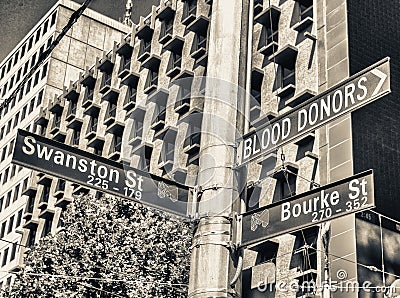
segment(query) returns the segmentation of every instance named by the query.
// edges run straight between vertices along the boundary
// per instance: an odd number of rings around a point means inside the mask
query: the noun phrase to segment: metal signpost
[[[343,115],[374,101],[375,100],[390,92],[389,62],[389,58],[386,58],[381,61],[365,69],[339,84],[334,86],[326,91],[310,99],[301,105],[263,125],[255,131],[251,132],[243,137],[240,143],[238,153],[238,165],[244,164],[264,154],[268,154],[280,146],[289,143],[302,136],[338,118]]]
[[[241,246],[245,246],[283,234],[306,228],[335,218],[375,207],[373,179],[373,175],[372,170],[370,170],[353,176],[324,186],[296,196],[292,198],[272,204],[244,214],[242,220],[242,239]]]
[[[189,195],[189,189],[188,187],[121,164],[116,162],[58,142],[43,137],[23,130],[18,130],[15,145],[12,162],[19,165],[83,185],[89,188],[97,189],[103,192],[137,201],[152,207],[157,208],[176,215],[184,217],[189,217],[187,211]]]

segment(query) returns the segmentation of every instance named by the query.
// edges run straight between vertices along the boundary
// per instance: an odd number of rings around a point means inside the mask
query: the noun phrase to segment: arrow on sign
[[[389,75],[387,75],[378,69],[374,69],[370,72],[380,78],[380,80],[377,86],[371,96],[373,97],[373,96],[377,95],[379,91],[382,87],[385,81],[388,76]]]

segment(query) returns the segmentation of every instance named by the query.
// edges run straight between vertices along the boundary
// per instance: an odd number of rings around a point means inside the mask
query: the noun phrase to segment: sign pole
[[[200,191],[199,200],[199,224],[193,240],[193,247],[191,260],[188,297],[230,297],[240,295],[240,290],[231,287],[230,283],[236,272],[233,250],[233,211],[240,211],[236,207],[239,196],[237,181],[228,178],[235,177],[236,172],[233,167],[236,161],[236,149],[233,145],[236,140],[235,131],[238,115],[238,98],[233,94],[220,94],[224,91],[218,84],[224,82],[231,86],[243,85],[240,69],[243,49],[239,32],[243,32],[243,25],[244,17],[242,0],[221,0],[212,2],[212,8],[213,14],[210,20],[210,33],[208,51],[208,64],[214,66],[207,69],[207,77],[213,79],[207,80],[203,111],[201,149],[199,159],[199,171],[197,183]]]

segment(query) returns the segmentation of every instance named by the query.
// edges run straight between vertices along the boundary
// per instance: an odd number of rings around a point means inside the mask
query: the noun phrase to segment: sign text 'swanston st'
[[[189,192],[188,187],[173,182],[121,164],[70,146],[31,133],[23,130],[19,130],[17,135],[12,162],[17,164],[83,185],[89,188],[94,188],[115,195],[125,197],[174,214],[187,217],[187,204]]]
[[[308,133],[337,118],[344,114],[359,108],[390,92],[389,63],[389,59],[387,58],[355,75],[342,83],[331,88],[325,92],[312,98],[308,101],[283,115],[272,120],[271,123],[267,123],[255,131],[245,135],[240,143],[238,154],[238,159],[240,164],[248,162],[263,154],[267,154],[280,146],[288,143],[303,135]]]

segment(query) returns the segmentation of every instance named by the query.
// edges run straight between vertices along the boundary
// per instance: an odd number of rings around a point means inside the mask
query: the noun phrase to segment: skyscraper
[[[0,282],[2,286],[10,284],[12,277],[7,273],[21,266],[23,253],[27,247],[57,227],[52,224],[52,216],[58,217],[57,213],[40,213],[40,209],[33,209],[34,205],[39,203],[42,207],[48,199],[50,189],[45,176],[41,181],[35,180],[36,176],[30,171],[10,163],[15,135],[18,128],[36,131],[35,119],[40,115],[47,114],[48,110],[43,108],[65,89],[86,67],[94,63],[96,56],[100,56],[103,50],[112,47],[113,41],[118,41],[129,32],[129,27],[89,9],[87,9],[78,21],[37,71],[31,76],[13,101],[0,111],[0,218],[1,225],[0,238],[0,249],[1,267]],[[4,100],[13,92],[23,78],[37,61],[39,57],[50,45],[66,24],[72,13],[81,6],[77,3],[66,0],[61,0],[49,11],[14,49],[0,64],[0,84],[1,96]],[[40,203],[35,201],[36,196],[40,196]]]

